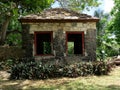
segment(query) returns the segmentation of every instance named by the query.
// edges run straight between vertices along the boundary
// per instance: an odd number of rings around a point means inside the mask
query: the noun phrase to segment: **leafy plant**
[[[110,17],[111,18],[109,14],[105,14],[103,11],[99,10],[97,11],[95,11],[94,16],[98,17],[99,19],[100,17],[100,20],[97,24],[97,57],[99,60],[103,60],[107,57],[109,57],[117,55],[119,51],[119,45],[117,41],[116,40],[115,34],[111,33],[109,29],[111,29],[107,27],[109,27],[109,23],[106,21],[110,21]]]
[[[100,3],[99,4],[98,0],[55,0],[58,1],[60,5],[62,8],[66,8],[78,11],[82,11],[86,9],[86,10],[90,10],[90,8],[95,7],[97,7]]]
[[[1,28],[0,33],[1,38],[0,36],[0,45],[4,44],[6,39],[6,35],[9,30],[12,33],[11,31],[15,30],[17,31],[21,31],[21,27],[19,22],[18,21],[18,17],[21,17],[19,16],[24,15],[32,13],[38,13],[45,9],[45,8],[49,8],[54,1],[55,0],[18,0],[20,1],[16,0],[0,0],[0,24]]]
[[[112,19],[109,24],[109,31],[115,35],[116,36],[116,40],[120,46],[120,25],[119,27],[120,23],[120,1],[118,0],[114,0],[114,6],[111,12],[112,18]],[[119,53],[120,55],[120,50]],[[120,48],[119,47],[119,49],[120,49]]]
[[[74,42],[68,42],[68,54],[74,54]]]
[[[50,65],[52,64],[47,65],[49,64],[44,64],[41,62],[36,62],[28,60],[30,62],[21,62],[12,66],[11,71],[11,77],[9,78],[14,79],[45,79],[49,78],[64,77],[76,77],[80,76],[97,75],[106,75],[111,71],[112,65],[108,64],[106,63],[108,62],[86,62],[82,63],[82,62],[80,63],[68,65],[58,65],[54,64]]]

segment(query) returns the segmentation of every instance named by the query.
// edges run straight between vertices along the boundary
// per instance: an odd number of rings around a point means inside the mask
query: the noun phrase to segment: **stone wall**
[[[93,29],[93,30],[96,29],[96,23],[95,22],[91,22],[83,23],[73,22],[75,23],[31,23],[30,25],[30,29],[29,33],[32,34],[34,34],[34,31],[54,31],[55,32],[59,30],[68,31],[85,31]]]
[[[22,31],[23,29],[22,34],[22,49],[26,51],[25,52],[24,57],[32,57],[33,55],[33,44],[34,36],[33,38],[34,35],[29,33],[30,27],[30,25],[28,24],[23,24],[22,27]]]
[[[96,30],[94,28],[93,30],[91,29],[89,30],[87,30],[87,32],[85,36],[85,50],[87,53],[87,57],[88,55],[90,62],[92,60],[96,60]]]
[[[66,32],[69,31],[77,31],[84,32],[84,38],[85,44],[84,42],[85,47],[84,50],[84,54],[83,56],[79,56],[75,57],[75,59],[84,60],[96,60],[96,23],[94,22],[81,23],[77,22],[72,22],[74,23],[30,23],[29,25],[27,24],[23,24],[23,49],[27,50],[26,51],[26,55],[29,56],[34,56],[35,52],[34,47],[35,47],[33,43],[34,43],[34,38],[33,36],[35,31],[53,31],[53,48],[54,56],[35,56],[37,60],[38,59],[42,59],[57,58],[62,57],[73,60],[74,58],[69,57],[67,56],[66,58]]]
[[[66,49],[65,48],[65,36],[63,32],[63,30],[57,30],[59,31],[55,32],[55,37],[53,39],[53,49],[56,57],[63,57]]]
[[[24,49],[23,51],[20,47],[10,46],[0,46],[0,61],[5,60],[12,58],[22,58],[24,53]]]

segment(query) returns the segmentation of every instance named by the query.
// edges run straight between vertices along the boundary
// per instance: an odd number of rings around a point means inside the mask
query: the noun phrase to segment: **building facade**
[[[33,56],[36,60],[49,59],[53,58],[54,59],[59,58],[63,58],[69,60],[88,60],[86,61],[93,60],[91,61],[96,60],[96,24],[99,20],[100,19],[90,16],[91,15],[82,14],[69,10],[62,8],[56,8],[52,9],[49,9],[45,10],[40,14],[36,14],[24,16],[19,19],[22,25],[22,30],[23,45],[22,47],[25,51],[25,56],[29,57]]]

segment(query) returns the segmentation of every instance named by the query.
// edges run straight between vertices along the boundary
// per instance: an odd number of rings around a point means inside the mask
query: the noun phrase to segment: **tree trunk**
[[[7,14],[6,19],[3,23],[2,27],[1,28],[0,37],[1,35],[0,40],[0,45],[4,44],[4,43],[6,36],[7,29],[10,21],[11,17],[12,16],[8,15]]]

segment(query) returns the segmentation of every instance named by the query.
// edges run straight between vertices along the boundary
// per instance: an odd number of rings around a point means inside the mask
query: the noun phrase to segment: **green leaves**
[[[23,63],[23,62],[13,65],[11,69],[11,79],[46,79],[50,78],[65,77],[77,77],[81,76],[96,75],[106,75],[110,72],[113,65],[114,64],[107,64],[107,62],[83,62],[69,65],[65,65],[51,64],[47,65],[49,64],[44,64],[40,62],[32,62],[34,61],[30,62],[30,61],[26,63]]]
[[[89,9],[93,7],[97,7],[100,3],[98,3],[98,0],[58,0],[56,1],[60,2],[61,7],[71,9],[76,11],[80,11],[80,12],[85,9],[89,10]]]
[[[113,28],[112,24],[113,26],[113,22],[110,22],[110,15],[108,14],[104,14],[103,11],[96,11],[95,14],[95,16],[100,18],[100,20],[97,24],[97,55],[98,59],[103,60],[107,57],[109,57],[117,55],[119,50],[119,45],[116,40],[116,34],[112,32],[111,31],[112,27]]]
[[[45,8],[49,8],[54,1],[55,0],[0,0],[0,25],[2,28],[2,30],[0,30],[3,34],[0,35],[1,36],[0,41],[0,45],[1,43],[4,44],[6,35],[6,31],[8,31],[19,30],[20,32],[21,27],[20,23],[17,21],[19,20],[17,20],[20,15],[24,15],[32,13],[38,13],[45,9]],[[14,35],[12,36],[10,37],[13,38],[14,38],[15,35]],[[10,17],[9,22],[8,20],[8,16]],[[5,26],[5,22],[7,23]],[[10,40],[12,40],[11,38]]]
[[[44,9],[50,7],[51,3],[53,3],[54,0],[20,0],[19,2],[19,6],[20,5],[22,10],[24,11],[24,9],[28,12],[37,12],[35,11],[39,12]]]
[[[111,13],[112,17],[111,24],[109,26],[110,31],[116,35],[117,41],[119,45],[120,43],[120,1],[118,0],[114,0],[114,7]]]

